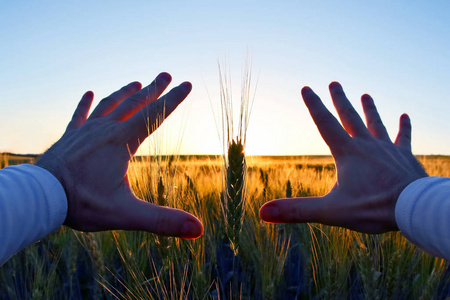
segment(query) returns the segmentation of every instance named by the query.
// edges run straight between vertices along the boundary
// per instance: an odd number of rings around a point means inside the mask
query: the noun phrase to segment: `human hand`
[[[147,231],[162,235],[175,236],[194,240],[203,234],[203,227],[200,221],[193,216],[181,210],[158,206],[138,199],[131,190],[127,176],[127,170],[131,156],[135,154],[139,146],[188,95],[192,87],[189,82],[184,82],[159,98],[171,81],[171,76],[167,73],[161,73],[150,85],[142,89],[139,82],[130,83],[101,101],[88,118],[89,111],[94,96],[92,92],[84,93],[64,134],[35,164],[51,172],[61,183],[65,190],[68,202],[67,216],[64,224],[75,229],[85,231],[96,231],[118,229]]]
[[[322,137],[329,147],[335,160],[337,172],[337,181],[331,191],[325,196],[273,200],[263,205],[260,210],[260,216],[263,221],[274,223],[287,223],[316,222],[324,224],[343,227],[366,233],[381,233],[398,229],[395,219],[395,207],[397,199],[404,188],[410,183],[420,178],[428,176],[411,151],[411,124],[408,115],[404,114],[400,117],[399,131],[395,143],[392,143],[382,122],[372,99],[369,95],[365,94],[361,97],[367,128],[347,98],[339,82],[332,82],[329,87],[333,102],[343,126],[336,119],[323,104],[318,96],[308,87],[302,88],[302,97]]]

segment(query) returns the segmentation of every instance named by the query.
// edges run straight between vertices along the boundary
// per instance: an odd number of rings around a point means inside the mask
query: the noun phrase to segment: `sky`
[[[450,154],[450,109],[448,92],[450,75],[450,2],[446,1],[241,1],[6,1],[0,4],[0,152],[42,153],[62,135],[80,98],[85,91],[92,90],[95,94],[94,104],[129,82],[137,80],[146,85],[161,71],[169,72],[173,79],[170,88],[188,80],[194,85],[190,95],[140,149],[139,153],[220,154],[222,149],[214,116],[220,114],[218,61],[229,69],[235,103],[239,101],[242,72],[247,54],[251,57],[255,97],[247,134],[246,153],[252,155],[291,155],[330,154],[329,150],[321,138],[300,96],[300,89],[307,84],[320,96],[330,111],[335,112],[327,88],[331,81],[339,81],[357,110],[361,114],[360,95],[370,93],[393,140],[398,129],[398,118],[405,111],[411,116],[413,128],[413,154]]]

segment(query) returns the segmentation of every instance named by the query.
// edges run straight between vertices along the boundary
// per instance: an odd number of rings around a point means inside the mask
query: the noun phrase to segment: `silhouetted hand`
[[[36,165],[48,170],[60,181],[64,188],[68,199],[68,213],[64,224],[78,230],[87,231],[96,231],[117,229],[132,230],[142,230],[160,234],[192,239],[202,235],[203,229],[201,222],[193,216],[181,210],[162,207],[140,200],[131,191],[127,176],[127,170],[131,156],[135,154],[139,146],[186,97],[192,89],[190,82],[185,82],[174,88],[158,99],[171,81],[171,75],[162,72],[150,85],[142,89],[139,82],[130,83],[101,101],[88,118],[88,113],[94,97],[92,92],[85,92],[63,136],[37,161]]]
[[[302,96],[309,111],[323,138],[329,147],[335,160],[337,171],[337,182],[327,195],[320,197],[311,197],[273,200],[263,205],[260,210],[260,218],[267,222],[280,223],[315,222],[344,227],[362,232],[373,233],[381,233],[398,229],[395,219],[395,208],[396,202],[402,190],[410,183],[420,178],[428,176],[411,151],[411,124],[408,115],[404,114],[400,117],[400,127],[395,143],[392,143],[382,122],[372,99],[369,95],[363,95],[361,99],[366,119],[367,128],[346,97],[340,83],[332,82],[329,87],[332,99],[343,126],[336,119],[327,109],[316,94],[307,86],[302,89]]]

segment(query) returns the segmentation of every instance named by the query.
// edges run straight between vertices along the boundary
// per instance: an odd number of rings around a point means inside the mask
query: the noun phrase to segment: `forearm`
[[[397,225],[407,239],[430,254],[448,259],[450,259],[450,178],[440,177],[427,177],[415,181],[406,187],[398,199],[395,212]]]
[[[30,244],[44,237],[60,227],[66,218],[67,208],[67,199],[63,188],[57,179],[50,173],[46,170],[33,165],[20,165],[18,166],[10,167],[0,170],[0,265],[4,263],[8,258]]]

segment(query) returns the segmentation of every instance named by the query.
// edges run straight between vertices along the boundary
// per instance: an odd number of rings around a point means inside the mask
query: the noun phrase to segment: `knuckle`
[[[288,221],[291,222],[297,222],[303,220],[304,220],[304,213],[300,205],[295,205],[293,208],[288,210]]]
[[[156,233],[163,235],[170,235],[171,233],[170,227],[172,224],[171,218],[170,218],[169,214],[165,213],[166,212],[159,211],[156,217],[155,228],[156,229],[157,227]]]
[[[384,126],[383,122],[378,118],[374,118],[376,119],[370,119],[368,122],[368,126],[374,128],[378,128]]]
[[[412,127],[410,122],[406,121],[405,121],[404,122],[403,121],[401,125],[404,129],[408,130],[411,130]]]
[[[140,105],[145,102],[145,101],[147,97],[137,96],[139,95],[135,95],[128,97],[126,101],[129,103],[127,104],[136,105]]]
[[[405,131],[402,135],[403,139],[410,140],[411,140],[411,134],[408,130],[406,133]]]
[[[401,131],[398,136],[398,140],[403,143],[408,142],[411,140],[411,132],[409,131],[403,130],[405,131]]]
[[[100,104],[103,104],[113,101],[114,97],[114,95],[111,95],[107,97],[102,99],[100,102]]]
[[[127,98],[126,101],[127,104],[133,111],[142,107],[146,104],[148,98],[147,96],[137,95],[136,94]]]
[[[120,90],[120,92],[127,94],[132,93],[134,91],[134,87],[131,85],[127,85],[123,87]]]
[[[351,117],[355,116],[356,112],[352,107],[345,107],[341,109],[340,108],[339,112],[338,112],[341,117]]]
[[[327,112],[321,112],[323,113],[318,113],[314,118],[316,124],[319,125],[325,125],[331,123],[334,117],[333,117],[331,113]]]
[[[307,202],[310,201],[305,199],[301,199],[291,207],[286,212],[287,217],[288,215],[288,222],[292,223],[301,222],[313,222],[317,220],[317,211],[311,207],[311,203]]]

